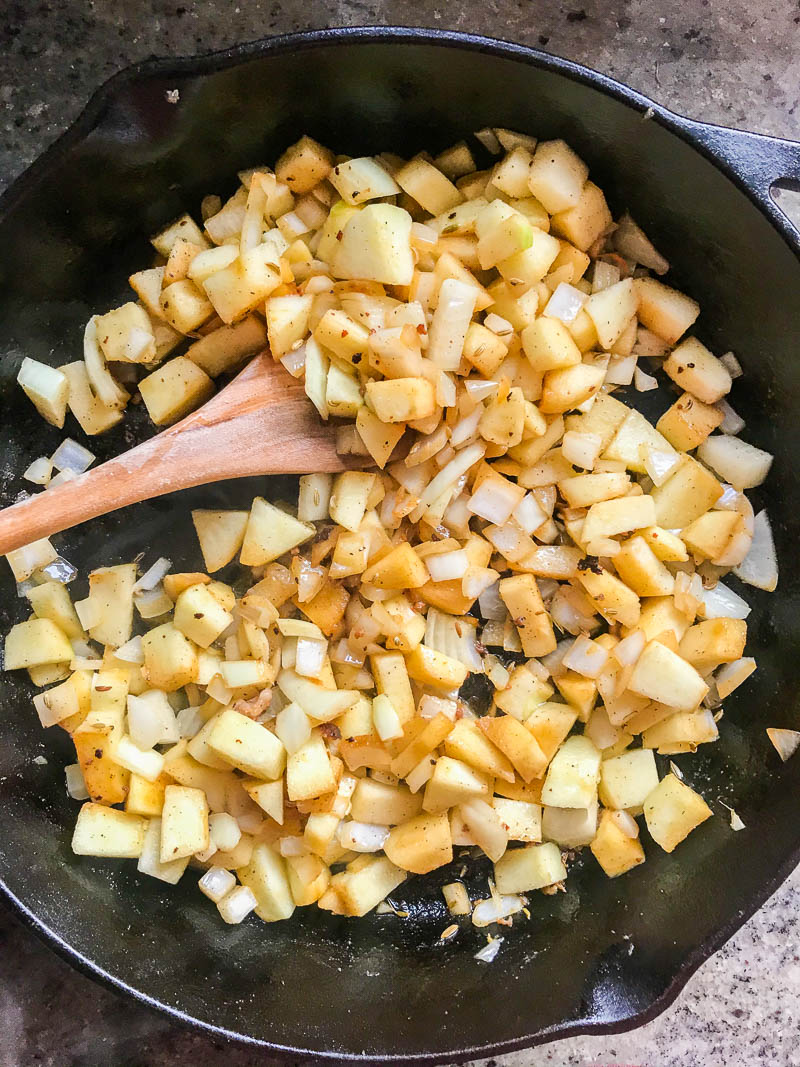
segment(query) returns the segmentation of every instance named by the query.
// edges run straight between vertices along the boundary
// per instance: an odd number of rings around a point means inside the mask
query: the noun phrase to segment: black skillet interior
[[[588,161],[616,211],[628,207],[674,264],[673,279],[703,303],[700,334],[715,350],[736,349],[748,374],[732,393],[752,441],[778,455],[762,499],[771,511],[784,564],[780,592],[772,598],[751,591],[751,647],[760,669],[740,694],[728,701],[719,743],[677,762],[718,813],[670,857],[651,844],[645,866],[611,882],[591,863],[577,863],[564,894],[531,900],[531,918],[508,929],[498,960],[489,966],[473,960],[486,935],[467,927],[445,945],[438,937],[449,921],[438,890],[448,873],[413,880],[393,898],[411,913],[405,920],[387,914],[350,922],[305,908],[289,923],[227,927],[190,883],[177,890],[136,874],[134,864],[77,860],[68,847],[77,804],[65,798],[62,767],[71,760],[67,740],[56,728],[43,735],[30,705],[31,687],[16,675],[0,675],[0,877],[33,923],[76,962],[172,1012],[258,1043],[334,1057],[456,1059],[590,1029],[625,1028],[664,1007],[693,969],[772,891],[797,860],[800,838],[796,809],[800,761],[781,766],[765,738],[764,726],[796,726],[800,591],[788,549],[800,536],[800,481],[797,476],[800,379],[794,350],[800,330],[800,264],[788,245],[740,188],[660,121],[643,121],[641,98],[616,96],[528,51],[421,36],[395,40],[379,32],[256,45],[231,57],[172,64],[122,78],[97,101],[80,137],[75,134],[7,196],[0,222],[0,417],[3,499],[9,503],[24,486],[18,474],[34,456],[51,453],[62,435],[41,422],[13,384],[23,353],[54,364],[76,358],[87,315],[123,299],[128,269],[149,264],[148,233],[210,192],[228,193],[236,169],[271,160],[303,131],[349,154],[438,150],[488,123],[566,138]],[[237,505],[257,491],[280,494],[280,485],[255,479],[190,491],[128,509],[56,539],[65,556],[82,568],[167,553],[182,570],[201,564],[188,517],[189,507]],[[103,459],[151,432],[135,415],[119,430],[90,444]],[[25,616],[7,570],[2,568],[1,628]],[[747,829],[732,834],[720,799],[736,807]],[[165,91],[178,88],[180,103],[167,103]]]

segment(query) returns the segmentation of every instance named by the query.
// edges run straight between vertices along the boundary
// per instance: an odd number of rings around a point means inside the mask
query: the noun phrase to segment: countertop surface
[[[628,83],[671,108],[699,119],[800,139],[797,56],[800,45],[800,4],[795,0],[681,0],[660,4],[647,0],[570,0],[565,4],[518,0],[447,0],[305,0],[207,0],[203,3],[107,0],[5,0],[0,28],[0,189],[13,179],[74,119],[98,84],[125,65],[152,56],[194,54],[281,32],[329,26],[389,23],[474,31],[527,43],[588,65]],[[481,1067],[539,1067],[546,1064],[582,1067],[788,1067],[800,1064],[800,927],[797,919],[800,870],[795,874],[722,950],[700,968],[674,1004],[651,1024],[625,1035],[573,1039],[485,1062]],[[268,1065],[274,1061],[190,1033],[76,974],[5,911],[0,910],[0,1067],[165,1067],[195,1061],[206,1067]]]

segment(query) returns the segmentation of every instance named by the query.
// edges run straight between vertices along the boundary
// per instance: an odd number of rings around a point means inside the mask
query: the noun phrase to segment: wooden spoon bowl
[[[340,471],[364,463],[364,457],[340,457],[335,450],[335,427],[322,421],[307,398],[302,382],[293,377],[267,353],[256,356],[233,380],[205,404],[179,422],[132,449],[63,484],[26,499],[0,512],[0,555],[37,540],[134,503],[190,487],[228,479],[257,475]]]

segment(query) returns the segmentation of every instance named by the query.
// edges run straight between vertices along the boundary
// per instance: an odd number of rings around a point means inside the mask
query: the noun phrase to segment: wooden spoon
[[[340,458],[335,449],[335,428],[322,422],[305,394],[303,385],[266,353],[255,357],[231,382],[203,406],[179,422],[127,452],[71,480],[0,511],[0,555],[103,514],[146,499],[219,480],[263,474],[339,472],[354,464],[364,465],[364,457]]]

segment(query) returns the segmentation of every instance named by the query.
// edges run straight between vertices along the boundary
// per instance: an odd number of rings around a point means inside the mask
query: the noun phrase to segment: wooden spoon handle
[[[225,479],[262,474],[342,471],[348,464],[336,452],[333,428],[320,422],[304,393],[303,387],[270,359],[257,356],[233,381],[204,406],[160,434],[72,480],[0,511],[0,555],[130,504],[178,490]]]

